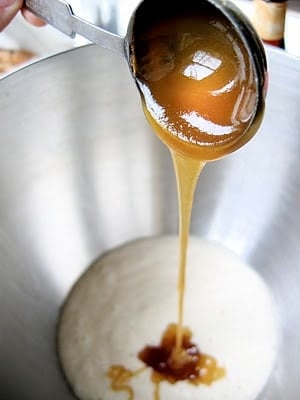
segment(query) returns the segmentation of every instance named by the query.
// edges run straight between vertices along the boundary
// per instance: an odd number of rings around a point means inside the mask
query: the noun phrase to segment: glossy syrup
[[[215,357],[201,352],[197,344],[192,342],[192,331],[184,325],[184,307],[186,262],[190,224],[194,194],[199,175],[207,162],[218,159],[236,150],[248,141],[256,133],[256,126],[253,122],[256,114],[257,88],[253,69],[244,45],[233,29],[218,11],[208,5],[201,14],[193,13],[159,19],[148,26],[138,27],[139,33],[131,51],[132,67],[141,96],[144,112],[155,133],[171,151],[178,188],[179,230],[178,308],[177,322],[168,326],[157,346],[147,345],[141,349],[137,356],[152,372],[152,380],[154,384],[154,399],[159,400],[159,385],[163,381],[173,384],[183,380],[192,385],[204,384],[209,385],[226,375],[225,368],[219,366]],[[119,390],[128,392],[128,400],[134,400],[134,392],[130,384],[130,379],[144,370],[133,372],[122,366],[114,365],[109,370],[112,390]]]

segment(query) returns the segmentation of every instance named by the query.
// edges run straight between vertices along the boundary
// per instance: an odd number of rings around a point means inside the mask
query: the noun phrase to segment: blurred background
[[[67,50],[71,48],[88,44],[88,41],[77,35],[76,39],[71,39],[49,26],[38,28],[32,26],[28,23],[19,15],[18,15],[8,28],[0,34],[0,64],[1,62],[1,55],[7,58],[7,53],[13,51],[22,51],[29,52],[27,57],[19,57],[19,62],[13,63],[1,72],[6,73],[27,63],[37,59],[42,58]],[[110,31],[121,35],[125,35],[130,17],[139,0],[70,0],[69,2],[75,14],[85,19]],[[294,56],[300,57],[300,0],[288,0],[285,24],[285,51]],[[252,21],[254,6],[254,0],[232,0]]]

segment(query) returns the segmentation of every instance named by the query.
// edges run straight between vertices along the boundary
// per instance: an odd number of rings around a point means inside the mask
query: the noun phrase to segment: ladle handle
[[[26,8],[49,24],[73,39],[77,33],[78,34],[108,50],[119,53],[123,56],[125,52],[124,47],[124,38],[118,35],[109,32],[92,24],[87,21],[76,16],[73,12],[70,4],[63,0],[25,0],[24,5]]]

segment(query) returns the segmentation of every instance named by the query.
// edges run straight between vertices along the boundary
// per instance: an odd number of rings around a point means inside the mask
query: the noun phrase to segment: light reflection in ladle
[[[183,74],[185,77],[190,78],[197,80],[201,80],[215,73],[217,69],[221,66],[222,62],[219,58],[215,57],[207,52],[202,50],[197,50],[193,56],[191,64],[185,67]]]
[[[228,126],[215,123],[213,121],[206,119],[197,112],[192,112],[188,113],[182,113],[181,118],[185,120],[190,126],[208,134],[208,135],[213,134],[211,135],[218,136],[229,135],[235,132],[236,128],[231,125]],[[192,135],[189,139],[190,144],[191,143],[205,145],[205,143],[197,141]]]

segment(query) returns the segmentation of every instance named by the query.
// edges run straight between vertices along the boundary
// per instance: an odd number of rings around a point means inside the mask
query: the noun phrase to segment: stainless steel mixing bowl
[[[70,288],[84,270],[104,251],[127,241],[143,236],[177,232],[177,207],[175,179],[169,152],[150,130],[142,113],[137,91],[128,71],[125,61],[91,44],[50,58],[18,71],[0,81],[0,316],[0,400],[73,399],[59,367],[55,346],[56,326],[59,310]],[[257,136],[243,148],[226,159],[207,165],[198,185],[192,219],[192,233],[218,242],[231,249],[260,273],[272,291],[280,315],[281,344],[277,363],[270,381],[260,399],[269,400],[299,400],[300,350],[300,171],[299,163],[300,147],[300,61],[270,48],[268,55],[270,82],[265,120]]]

